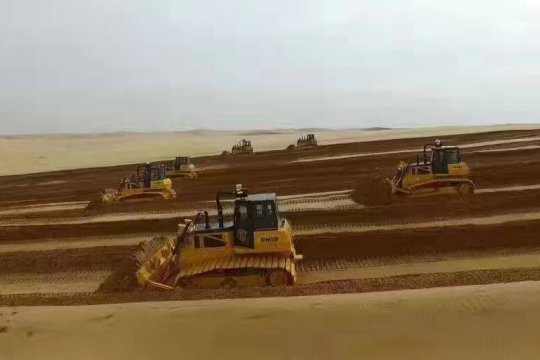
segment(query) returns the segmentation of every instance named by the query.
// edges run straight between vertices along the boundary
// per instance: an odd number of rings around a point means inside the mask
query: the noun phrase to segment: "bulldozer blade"
[[[168,290],[173,290],[174,288],[174,287],[160,283],[152,281],[153,280],[148,280],[148,285],[158,288]]]
[[[140,285],[144,286],[153,282],[160,282],[162,274],[166,271],[167,267],[170,262],[175,244],[174,240],[162,237],[156,237],[150,241],[141,244],[142,250],[137,253],[137,259],[139,264],[139,268],[136,274],[137,279]]]
[[[174,279],[176,275],[180,270],[179,266],[178,251],[189,228],[193,222],[190,220],[186,220],[184,225],[179,225],[180,229],[179,234],[176,239],[172,239],[165,237],[156,237],[148,242],[143,242],[141,245],[142,250],[137,253],[137,258],[139,267],[136,273],[138,283],[143,286],[147,285],[164,289],[172,289],[174,287],[166,284],[170,279]]]

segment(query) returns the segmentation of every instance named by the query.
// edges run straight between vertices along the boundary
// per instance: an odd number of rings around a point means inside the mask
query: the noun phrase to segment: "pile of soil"
[[[129,258],[124,260],[105,280],[98,288],[97,293],[101,293],[124,292],[136,289],[139,285],[136,278],[135,274],[138,269],[138,262],[134,256],[130,256]]]
[[[377,206],[390,204],[392,201],[392,194],[390,185],[385,182],[384,178],[380,176],[368,178],[368,179],[359,183],[351,195],[352,200],[362,205],[371,206]]]

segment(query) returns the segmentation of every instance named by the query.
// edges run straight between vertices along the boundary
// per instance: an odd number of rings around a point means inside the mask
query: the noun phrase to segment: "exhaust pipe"
[[[205,228],[208,229],[210,228],[209,220],[209,216],[207,211],[205,209],[204,213],[205,221]]]
[[[218,224],[219,228],[223,228],[224,226],[223,210],[222,207],[220,200],[220,193],[217,193],[216,196],[216,203],[218,214]]]

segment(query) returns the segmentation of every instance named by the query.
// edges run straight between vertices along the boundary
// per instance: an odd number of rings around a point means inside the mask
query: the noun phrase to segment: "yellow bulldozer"
[[[234,145],[233,146],[231,151],[232,155],[246,154],[251,155],[254,153],[251,141],[244,139],[243,138],[240,142]]]
[[[397,196],[405,196],[409,197],[438,195],[443,194],[458,194],[464,196],[474,193],[475,185],[470,178],[470,168],[463,160],[458,146],[445,146],[440,140],[436,140],[434,144],[426,144],[423,149],[422,160],[418,154],[415,159],[409,162],[401,161],[394,176],[381,181],[376,179],[368,186],[363,186],[353,192],[353,200],[368,205],[380,205],[389,203]]]
[[[300,137],[302,138],[297,139],[297,149],[303,149],[316,147],[318,145],[314,134],[308,134],[305,136]]]
[[[136,173],[132,173],[130,178],[124,178],[121,183],[118,189],[106,189],[102,190],[100,199],[90,202],[87,208],[90,209],[99,205],[104,205],[122,202],[142,201],[160,199],[172,199],[177,197],[176,193],[172,186],[172,180],[166,177],[165,168],[163,165],[152,165],[148,163],[137,168]]]
[[[136,274],[139,284],[143,286],[171,289],[177,286],[185,288],[225,288],[259,286],[281,286],[294,284],[296,280],[296,271],[295,262],[303,257],[296,253],[291,226],[287,220],[279,215],[276,194],[262,194],[248,195],[247,190],[238,184],[234,192],[220,192],[216,194],[217,223],[211,224],[207,211],[201,212],[193,219],[185,220],[183,224],[179,224],[177,237],[173,239],[163,239],[151,245],[145,246],[147,250],[140,253],[138,257],[140,266]],[[224,197],[234,197],[234,209],[232,222],[224,223],[222,203]]]
[[[187,156],[182,156],[174,158],[176,159],[163,162],[164,167],[165,165],[166,176],[170,178],[180,177],[193,178],[197,178],[198,176],[195,166],[191,161],[191,159]]]

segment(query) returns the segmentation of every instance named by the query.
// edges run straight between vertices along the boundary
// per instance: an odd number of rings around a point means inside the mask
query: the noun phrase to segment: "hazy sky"
[[[232,128],[408,126],[540,122],[540,0],[350,0],[196,0],[192,1],[128,0],[0,0],[0,134],[116,131],[125,130],[182,130],[198,128]]]

